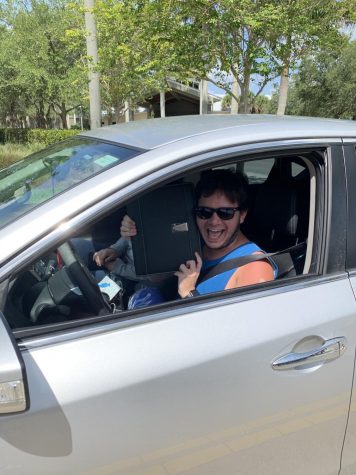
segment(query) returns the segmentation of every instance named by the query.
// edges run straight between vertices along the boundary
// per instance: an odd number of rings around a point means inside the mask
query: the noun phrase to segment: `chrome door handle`
[[[297,368],[306,365],[316,364],[320,362],[328,361],[336,359],[341,356],[346,350],[346,337],[337,337],[325,341],[321,346],[310,351],[299,353],[289,353],[274,360],[271,365],[274,370],[287,370]]]

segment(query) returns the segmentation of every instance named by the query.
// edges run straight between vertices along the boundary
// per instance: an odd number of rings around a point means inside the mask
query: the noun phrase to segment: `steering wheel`
[[[73,249],[69,242],[66,242],[57,248],[60,254],[64,264],[67,266],[70,276],[75,284],[77,284],[87,302],[90,309],[96,315],[112,313],[112,310],[109,302],[105,300],[100,290],[98,285],[93,276],[89,271],[81,259]]]

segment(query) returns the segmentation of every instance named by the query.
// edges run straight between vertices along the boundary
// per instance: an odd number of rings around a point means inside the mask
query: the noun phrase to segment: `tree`
[[[231,83],[233,76],[237,81],[241,90],[240,107],[243,112],[249,111],[249,95],[250,83],[258,74],[259,93],[275,73],[270,60],[269,44],[266,39],[277,27],[281,12],[278,5],[272,5],[270,0],[223,0],[216,2],[209,0],[172,0],[168,3],[157,0],[121,0],[101,0],[96,7],[98,25],[101,69],[104,87],[109,104],[114,96],[120,103],[129,96],[132,100],[146,96],[153,90],[165,89],[165,79],[170,76],[177,79],[191,77],[210,80],[222,88],[237,100],[237,94],[232,91]]]
[[[265,85],[274,77],[281,76],[279,113],[284,113],[290,70],[296,67],[304,55],[325,47],[335,46],[342,43],[339,27],[346,17],[351,17],[350,6],[355,0],[232,0],[172,0],[165,2],[158,0],[98,0],[96,8],[99,36],[100,70],[102,74],[103,97],[108,107],[114,104],[120,107],[128,98],[132,104],[142,100],[152,92],[165,89],[166,77],[207,79],[222,88],[240,104],[240,111],[248,112],[251,107],[249,96],[251,81],[258,85],[256,97],[262,92]],[[240,95],[232,87],[232,82],[238,82]]]
[[[231,95],[227,94],[226,93],[222,99],[221,104],[221,109],[224,111],[226,111],[230,109],[231,105]]]
[[[13,59],[9,53],[11,50],[11,45],[8,28],[4,24],[0,26],[0,42],[1,46],[0,53],[0,123],[5,124],[7,119],[13,126],[22,126],[21,118],[26,116],[26,105],[23,99],[23,89],[17,82],[17,70],[13,64]]]
[[[84,56],[82,46],[77,43],[75,47],[67,38],[66,31],[78,26],[82,19],[74,10],[68,9],[65,0],[31,0],[33,1],[15,2],[9,3],[9,8],[6,14],[6,22],[7,26],[5,35],[6,47],[0,54],[0,70],[2,88],[7,95],[11,93],[21,98],[28,113],[33,107],[37,126],[42,127],[47,127],[51,125],[53,114],[60,117],[64,128],[67,127],[66,114],[84,100],[82,93],[85,89],[86,81],[85,72],[80,63],[80,58]]]
[[[240,110],[247,113],[249,109],[248,99],[251,81],[258,84],[257,97],[266,85],[273,77],[281,76],[279,114],[284,113],[286,103],[290,70],[296,67],[303,57],[326,47],[337,47],[343,42],[340,28],[348,18],[350,22],[355,15],[354,8],[355,0],[270,0],[266,1],[238,0],[187,0],[183,2],[176,1],[175,6],[176,10],[180,8],[185,13],[186,19],[181,28],[186,30],[185,36],[180,32],[176,42],[179,51],[179,38],[186,37],[186,42],[181,42],[180,55],[188,57],[191,62],[189,66],[193,71],[195,66],[197,77],[206,77],[213,70],[210,80],[222,88],[237,101],[237,95],[232,92],[231,84],[234,79],[238,82],[240,89]]]
[[[231,86],[233,79],[237,80],[240,90],[240,111],[249,112],[249,94],[251,81],[257,81],[259,89],[256,94],[260,93],[264,87],[275,74],[270,58],[269,44],[266,40],[278,26],[281,10],[278,5],[266,0],[255,1],[247,0],[223,0],[216,2],[209,0],[188,0],[184,2],[176,2],[181,9],[181,16],[186,17],[186,21],[182,24],[176,43],[179,54],[188,63],[185,69],[193,71],[197,77],[205,77],[223,89],[236,100],[238,99]],[[180,41],[183,37],[184,42]]]
[[[271,100],[267,96],[260,94],[256,95],[251,92],[249,94],[249,106],[252,113],[264,114],[269,112],[270,108],[270,104]],[[226,94],[222,100],[221,106],[222,110],[226,110],[230,109],[231,105],[231,95]]]
[[[356,41],[352,41],[345,46],[339,54],[333,50],[323,51],[304,59],[301,64],[298,73],[292,77],[292,83],[290,91],[290,97],[286,111],[288,114],[299,115],[329,117],[352,119],[356,120]],[[275,94],[271,102],[276,108],[276,98],[277,94]]]
[[[172,14],[170,2],[164,2],[156,0],[149,1],[145,0],[140,1],[128,0],[119,1],[113,0],[99,0],[96,4],[96,16],[98,29],[99,49],[99,67],[102,79],[102,95],[104,104],[109,108],[114,105],[118,109],[122,108],[125,101],[129,101],[132,107],[143,101],[154,92],[167,89],[166,77],[187,77],[186,74],[179,75],[182,68],[179,62],[171,32],[176,30],[179,19]]]
[[[254,113],[260,114],[264,114],[268,113],[269,109],[270,102],[270,98],[264,95],[260,94],[257,96],[251,93],[250,94],[251,112]]]
[[[298,66],[299,62],[308,54],[312,54],[326,48],[340,50],[344,42],[340,28],[347,20],[352,21],[352,16],[350,8],[354,0],[275,0],[282,12],[278,27],[269,39],[274,60],[276,64],[276,69],[281,75],[279,91],[279,97],[277,111],[277,115],[283,115],[286,110],[289,78],[290,71]]]

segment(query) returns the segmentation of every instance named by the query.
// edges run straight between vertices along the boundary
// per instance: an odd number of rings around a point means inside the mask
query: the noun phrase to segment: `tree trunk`
[[[134,120],[134,112],[131,108],[130,106],[130,102],[129,101],[125,101],[125,122],[135,121]]]
[[[241,88],[240,111],[240,112],[245,114],[249,113],[249,92],[250,76],[249,74],[245,74],[244,81]]]
[[[64,110],[61,115],[62,125],[63,129],[68,129],[67,116],[66,111]]]
[[[234,96],[231,96],[231,114],[238,114],[239,104],[237,100],[236,100]],[[237,97],[239,94],[239,88],[238,83],[236,78],[234,76],[232,86],[232,93]]]
[[[50,105],[47,108],[47,112],[45,112],[46,129],[47,128],[52,128],[53,126],[53,120],[51,116],[51,109],[52,109]]]
[[[160,117],[162,118],[166,117],[165,110],[165,91],[161,91],[160,94]]]
[[[200,115],[203,115],[208,113],[208,81],[204,80],[200,80]]]
[[[87,48],[87,54],[92,62],[89,62],[89,97],[90,119],[90,125],[91,129],[101,128],[101,104],[100,81],[100,75],[95,69],[98,62],[97,32],[95,18],[93,11],[94,6],[94,0],[84,0],[85,14],[85,25],[87,32],[86,38]]]
[[[44,110],[44,105],[42,100],[40,100],[38,104],[38,107],[36,107],[37,111],[37,127],[39,128],[46,129],[46,122]]]
[[[117,104],[117,106],[115,108],[115,118],[116,124],[120,123],[120,113],[122,109],[122,104],[120,103],[121,104]]]
[[[112,125],[113,123],[113,115],[111,107],[110,106],[107,110],[107,125]]]
[[[60,110],[59,115],[61,119],[63,129],[67,129],[68,127],[67,119],[67,115],[66,106],[64,102],[61,102],[60,106]]]
[[[153,107],[151,103],[149,103],[147,107],[147,119],[149,119],[154,118],[154,111]]]
[[[279,93],[278,102],[277,115],[284,115],[286,110],[288,93],[289,81],[289,66],[286,62],[286,64],[284,67],[281,75]]]

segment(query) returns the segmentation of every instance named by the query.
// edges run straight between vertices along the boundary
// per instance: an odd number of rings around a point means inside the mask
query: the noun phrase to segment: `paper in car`
[[[102,167],[106,167],[113,164],[114,163],[118,162],[119,160],[118,158],[107,154],[101,157],[94,160],[94,163]]]
[[[99,289],[100,287],[101,292],[107,295],[110,301],[116,296],[121,289],[121,287],[108,276],[106,276],[98,283]]]

